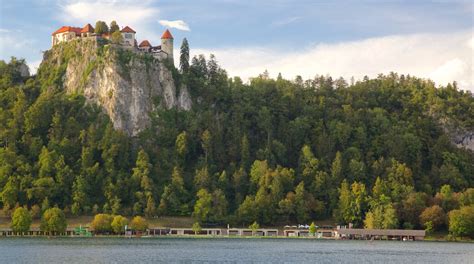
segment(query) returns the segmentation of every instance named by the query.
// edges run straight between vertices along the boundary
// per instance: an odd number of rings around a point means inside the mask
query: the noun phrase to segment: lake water
[[[206,238],[135,238],[131,239],[117,238],[2,238],[0,242],[0,263],[7,263],[385,263],[474,263],[474,243],[419,242],[381,241],[340,241],[296,239],[268,239]]]

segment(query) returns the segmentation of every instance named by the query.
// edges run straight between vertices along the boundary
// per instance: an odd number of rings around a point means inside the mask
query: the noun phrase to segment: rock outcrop
[[[469,149],[469,150],[474,151],[474,131],[466,131],[458,129],[453,129],[447,130],[446,128],[446,131],[450,136],[452,143],[456,145],[457,147]]]
[[[131,136],[135,136],[150,124],[149,113],[153,111],[158,107],[169,109],[176,107],[183,110],[190,110],[192,105],[191,99],[186,86],[181,86],[178,93],[172,74],[171,62],[160,61],[149,54],[115,45],[101,45],[96,39],[80,39],[57,45],[47,52],[43,62],[66,66],[62,81],[63,87],[68,93],[83,94],[89,103],[95,103],[101,106],[111,119],[115,128],[124,131]]]

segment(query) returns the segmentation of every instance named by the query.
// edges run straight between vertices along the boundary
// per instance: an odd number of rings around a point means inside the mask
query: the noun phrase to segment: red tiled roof
[[[121,31],[121,32],[128,33],[136,33],[135,31],[128,26],[125,26]]]
[[[93,33],[94,31],[94,29],[91,24],[88,24],[83,27],[85,28],[82,28],[81,33]]]
[[[173,37],[168,29],[163,33],[163,34],[161,38],[162,39],[173,39]]]
[[[75,35],[80,35],[82,29],[78,27],[64,26],[63,26],[57,30],[51,34],[54,35],[55,35],[59,33],[71,32],[75,32],[77,34]]]
[[[139,45],[139,47],[150,47],[152,46],[148,40],[143,40]]]

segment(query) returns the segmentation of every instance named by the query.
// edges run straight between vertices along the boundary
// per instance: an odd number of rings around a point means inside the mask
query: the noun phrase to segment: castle
[[[152,46],[148,40],[143,40],[139,45],[136,39],[136,32],[128,26],[124,26],[120,31],[123,41],[119,44],[126,48],[141,52],[150,53],[156,58],[161,59],[171,59],[173,62],[173,37],[168,29],[163,34],[161,38],[161,45],[156,46]],[[52,33],[52,46],[75,39],[81,38],[111,39],[111,33],[96,34],[92,25],[88,24],[82,28],[78,27],[64,26]]]

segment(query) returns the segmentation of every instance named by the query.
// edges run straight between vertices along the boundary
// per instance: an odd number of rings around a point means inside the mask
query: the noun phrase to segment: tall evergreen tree
[[[112,34],[117,31],[120,31],[120,29],[116,21],[114,20],[110,23],[110,27],[109,32]]]
[[[189,69],[189,61],[190,57],[189,52],[189,44],[186,38],[184,38],[181,45],[180,52],[180,69],[182,73],[187,73]]]

